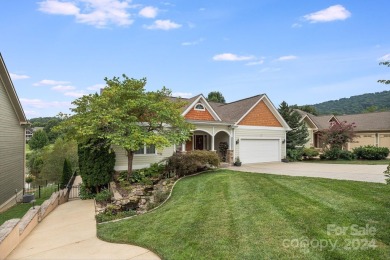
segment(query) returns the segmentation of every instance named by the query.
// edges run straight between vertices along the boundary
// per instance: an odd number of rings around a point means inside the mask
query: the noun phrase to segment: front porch
[[[188,141],[176,147],[177,152],[184,152],[196,150],[205,150],[212,151],[216,152],[219,156],[222,162],[226,162],[232,164],[233,162],[233,137],[229,132],[224,130],[220,130],[214,133],[206,130],[198,130],[200,129],[194,131],[192,135]]]

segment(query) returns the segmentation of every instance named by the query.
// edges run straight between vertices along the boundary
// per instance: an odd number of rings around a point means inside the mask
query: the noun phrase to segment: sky
[[[26,115],[30,119],[35,117],[56,116],[59,112],[70,113],[71,102],[83,95],[98,92],[105,84],[104,78],[119,77],[123,74],[136,79],[147,77],[146,90],[151,91],[160,89],[164,86],[171,90],[174,96],[189,97],[201,94],[205,96],[212,91],[220,91],[229,102],[265,93],[277,107],[283,100],[290,104],[313,104],[363,94],[388,90],[388,86],[377,83],[377,79],[390,79],[390,68],[378,65],[381,61],[390,60],[390,22],[389,18],[390,0],[365,1],[361,0],[338,1],[282,0],[207,0],[190,1],[178,0],[2,0],[0,20],[0,50]]]

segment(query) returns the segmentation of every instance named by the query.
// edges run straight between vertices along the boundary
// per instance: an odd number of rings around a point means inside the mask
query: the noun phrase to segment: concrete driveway
[[[244,164],[240,167],[234,167],[236,166],[229,167],[229,169],[239,171],[261,173],[275,174],[280,175],[299,176],[314,177],[334,179],[345,180],[362,181],[367,182],[386,183],[384,174],[383,173],[386,169],[388,165],[369,165],[335,164],[306,163],[298,162],[283,163],[281,162],[276,162],[274,163],[270,163]]]

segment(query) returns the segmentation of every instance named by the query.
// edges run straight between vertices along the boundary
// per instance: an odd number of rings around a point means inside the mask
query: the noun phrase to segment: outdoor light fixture
[[[237,139],[236,142],[236,144],[239,144],[239,139]]]
[[[284,138],[282,141],[283,145],[286,141]]]

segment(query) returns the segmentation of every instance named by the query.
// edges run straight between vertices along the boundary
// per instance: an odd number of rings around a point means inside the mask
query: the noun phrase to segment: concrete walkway
[[[274,163],[266,163],[246,164],[239,167],[229,167],[230,170],[249,172],[264,173],[281,175],[298,176],[314,177],[334,179],[359,181],[370,182],[385,183],[385,177],[383,173],[386,169],[388,165],[364,165],[342,164],[331,164],[309,163],[294,162],[288,163],[281,163],[278,162]]]
[[[7,259],[35,259],[39,260],[48,259],[65,259],[69,260],[74,259],[160,259],[157,255],[146,249],[136,246],[121,244],[108,243],[100,240],[96,237],[96,225],[94,217],[94,204],[93,200],[76,200],[61,205],[46,217],[18,247],[9,255]]]

